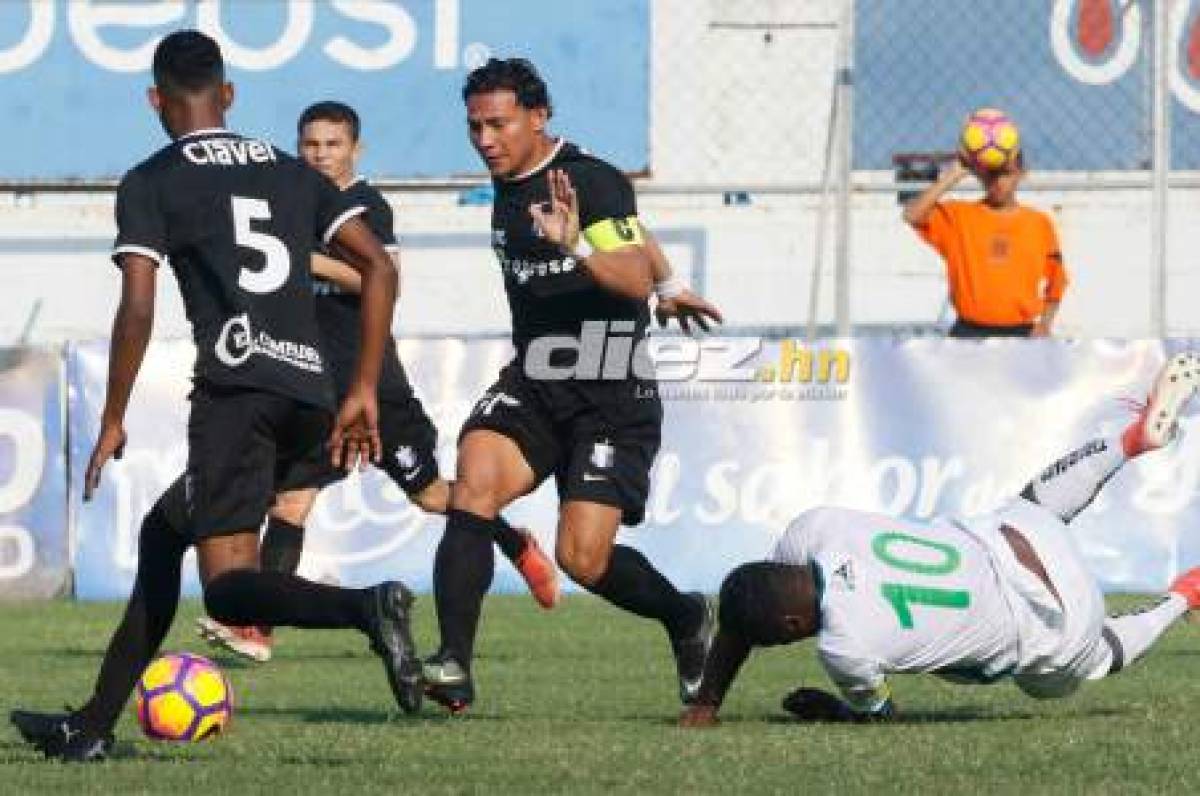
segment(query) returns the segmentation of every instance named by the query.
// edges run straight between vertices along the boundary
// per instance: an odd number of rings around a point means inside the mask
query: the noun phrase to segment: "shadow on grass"
[[[970,707],[936,710],[922,710],[904,711],[889,722],[870,726],[933,724],[986,723],[1034,721],[1049,718],[1047,713],[1023,711],[999,712]],[[1070,717],[1082,717],[1103,718],[1127,715],[1136,712],[1131,709],[1121,709],[1108,707],[1096,707],[1070,712]],[[826,722],[805,721],[789,715],[773,715],[766,718],[767,722],[773,724],[817,724]]]
[[[392,725],[398,727],[464,722],[474,723],[512,720],[510,716],[482,713],[472,713],[466,716],[452,716],[439,708],[432,707],[427,703],[421,713],[412,716],[400,713],[397,709],[314,706],[310,707],[242,706],[238,711],[240,715],[270,717],[275,716],[296,719],[307,723],[324,724]]]

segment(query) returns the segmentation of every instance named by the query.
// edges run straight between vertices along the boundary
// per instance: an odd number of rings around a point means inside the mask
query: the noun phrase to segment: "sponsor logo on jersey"
[[[521,259],[510,258],[498,248],[496,252],[502,270],[513,277],[519,285],[524,285],[534,278],[541,278],[568,273],[575,270],[577,266],[576,260],[572,256],[545,261],[529,261]]]
[[[214,352],[219,361],[231,368],[239,367],[255,355],[265,356],[296,368],[320,374],[323,370],[320,353],[311,345],[284,340],[277,340],[263,330],[253,331],[247,313],[227,319],[214,346]]]
[[[1108,450],[1105,440],[1098,439],[1090,442],[1055,462],[1041,474],[1040,481],[1044,483],[1060,475],[1084,459]]]
[[[276,156],[271,146],[259,140],[235,138],[213,138],[189,142],[182,147],[183,155],[195,165],[240,166],[276,162]]]

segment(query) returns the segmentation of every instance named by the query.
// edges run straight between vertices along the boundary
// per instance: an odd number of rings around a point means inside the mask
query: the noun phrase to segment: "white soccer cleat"
[[[1173,355],[1160,371],[1148,396],[1146,405],[1136,421],[1128,428],[1123,436],[1123,442],[1127,454],[1131,456],[1162,448],[1174,439],[1179,430],[1178,419],[1181,412],[1200,387],[1200,354],[1187,352]]]
[[[260,663],[265,663],[271,659],[273,639],[271,634],[264,632],[256,627],[235,627],[226,625],[206,616],[201,616],[196,622],[197,634],[212,645],[232,652],[244,658]]]

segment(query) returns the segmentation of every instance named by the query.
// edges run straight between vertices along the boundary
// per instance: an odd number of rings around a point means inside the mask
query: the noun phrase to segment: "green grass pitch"
[[[721,728],[686,731],[673,726],[679,710],[666,638],[657,627],[584,596],[567,598],[554,612],[541,612],[525,595],[487,599],[476,671],[479,699],[468,716],[450,718],[430,704],[419,718],[401,717],[392,705],[380,665],[355,633],[281,630],[274,662],[254,667],[212,654],[230,676],[238,703],[230,733],[196,746],[156,743],[141,738],[130,709],[120,723],[115,760],[92,766],[51,765],[24,747],[7,721],[0,732],[0,793],[322,793],[817,793],[1110,793],[1178,791],[1194,780],[1195,713],[1200,697],[1200,628],[1180,623],[1142,663],[1063,702],[1035,702],[1010,686],[958,687],[927,677],[897,678],[893,684],[905,720],[892,726],[804,726],[788,722],[778,706],[781,696],[799,683],[827,686],[809,644],[758,652],[747,664],[727,703]],[[85,698],[120,608],[116,605],[59,603],[0,605],[0,707],[56,708]],[[165,649],[210,652],[191,632],[199,605],[184,604]],[[419,599],[418,636],[425,652],[433,637],[432,600]],[[1137,602],[1122,597],[1114,608]]]

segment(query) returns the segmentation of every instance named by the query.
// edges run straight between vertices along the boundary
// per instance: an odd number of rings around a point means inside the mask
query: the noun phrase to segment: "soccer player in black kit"
[[[114,320],[107,392],[100,433],[87,468],[84,499],[90,499],[107,459],[120,456],[126,440],[123,418],[152,328],[155,273],[168,260],[179,282],[197,348],[188,435],[187,476],[182,482],[188,519],[165,517],[161,501],[142,521],[136,579],[122,622],[108,645],[92,698],[80,709],[57,715],[16,710],[9,716],[24,738],[48,756],[73,761],[103,759],[112,745],[112,730],[138,678],[170,628],[179,598],[181,563],[187,547],[196,546],[206,609],[225,623],[358,629],[382,658],[394,696],[405,711],[420,707],[420,667],[409,631],[410,592],[396,581],[357,591],[313,583],[290,574],[259,572],[258,529],[286,467],[330,452],[337,465],[380,455],[375,391],[396,292],[395,267],[347,197],[323,176],[269,144],[224,130],[224,114],[234,98],[216,42],[197,31],[181,31],[167,36],[154,51],[151,102],[173,142],[126,174],[118,191],[115,260],[122,270],[122,298]],[[329,434],[334,392],[317,344],[308,259],[317,231],[347,252],[362,278],[362,348],[352,384]]]
[[[423,511],[444,515],[449,507],[450,484],[440,476],[436,455],[437,430],[425,412],[406,375],[393,339],[388,337],[379,382],[379,428],[384,453],[377,466]],[[298,148],[301,158],[340,188],[352,205],[367,208],[362,217],[398,265],[400,247],[394,229],[393,211],[379,191],[356,172],[362,147],[360,118],[352,107],[337,101],[322,101],[305,108],[297,122]],[[350,388],[359,347],[361,278],[356,270],[344,262],[334,248],[322,245],[312,256],[316,315],[324,352],[340,397]],[[267,571],[295,572],[301,557],[305,524],[320,488],[341,479],[345,473],[322,458],[309,468],[295,467],[269,512],[261,550],[261,568]],[[549,610],[559,597],[557,571],[530,533],[511,527],[501,516],[493,524],[494,540],[525,580],[538,603]],[[201,637],[260,663],[271,658],[273,635],[270,628],[227,626],[207,616],[197,621]]]
[[[659,446],[662,410],[654,382],[626,373],[607,378],[579,372],[561,380],[547,377],[545,364],[560,374],[574,367],[569,351],[557,350],[547,363],[540,358],[548,338],[579,340],[585,322],[601,322],[633,343],[644,338],[649,320],[648,297],[658,281],[661,297],[677,305],[677,316],[717,314],[660,271],[665,262],[639,223],[632,185],[615,167],[546,132],[551,106],[545,83],[527,60],[491,60],[468,75],[463,92],[471,142],[487,165],[496,188],[491,231],[510,306],[515,357],[481,399],[462,429],[447,527],[435,558],[434,586],[441,634],[441,649],[424,663],[427,695],[457,713],[474,699],[471,660],[482,600],[491,582],[494,561],[489,526],[502,508],[554,475],[561,501],[555,554],[560,566],[576,583],[623,609],[663,624],[677,663],[681,698],[687,703],[695,694],[714,627],[710,607],[702,594],[681,594],[639,551],[613,542],[620,525],[641,523],[649,488],[649,471]]]

